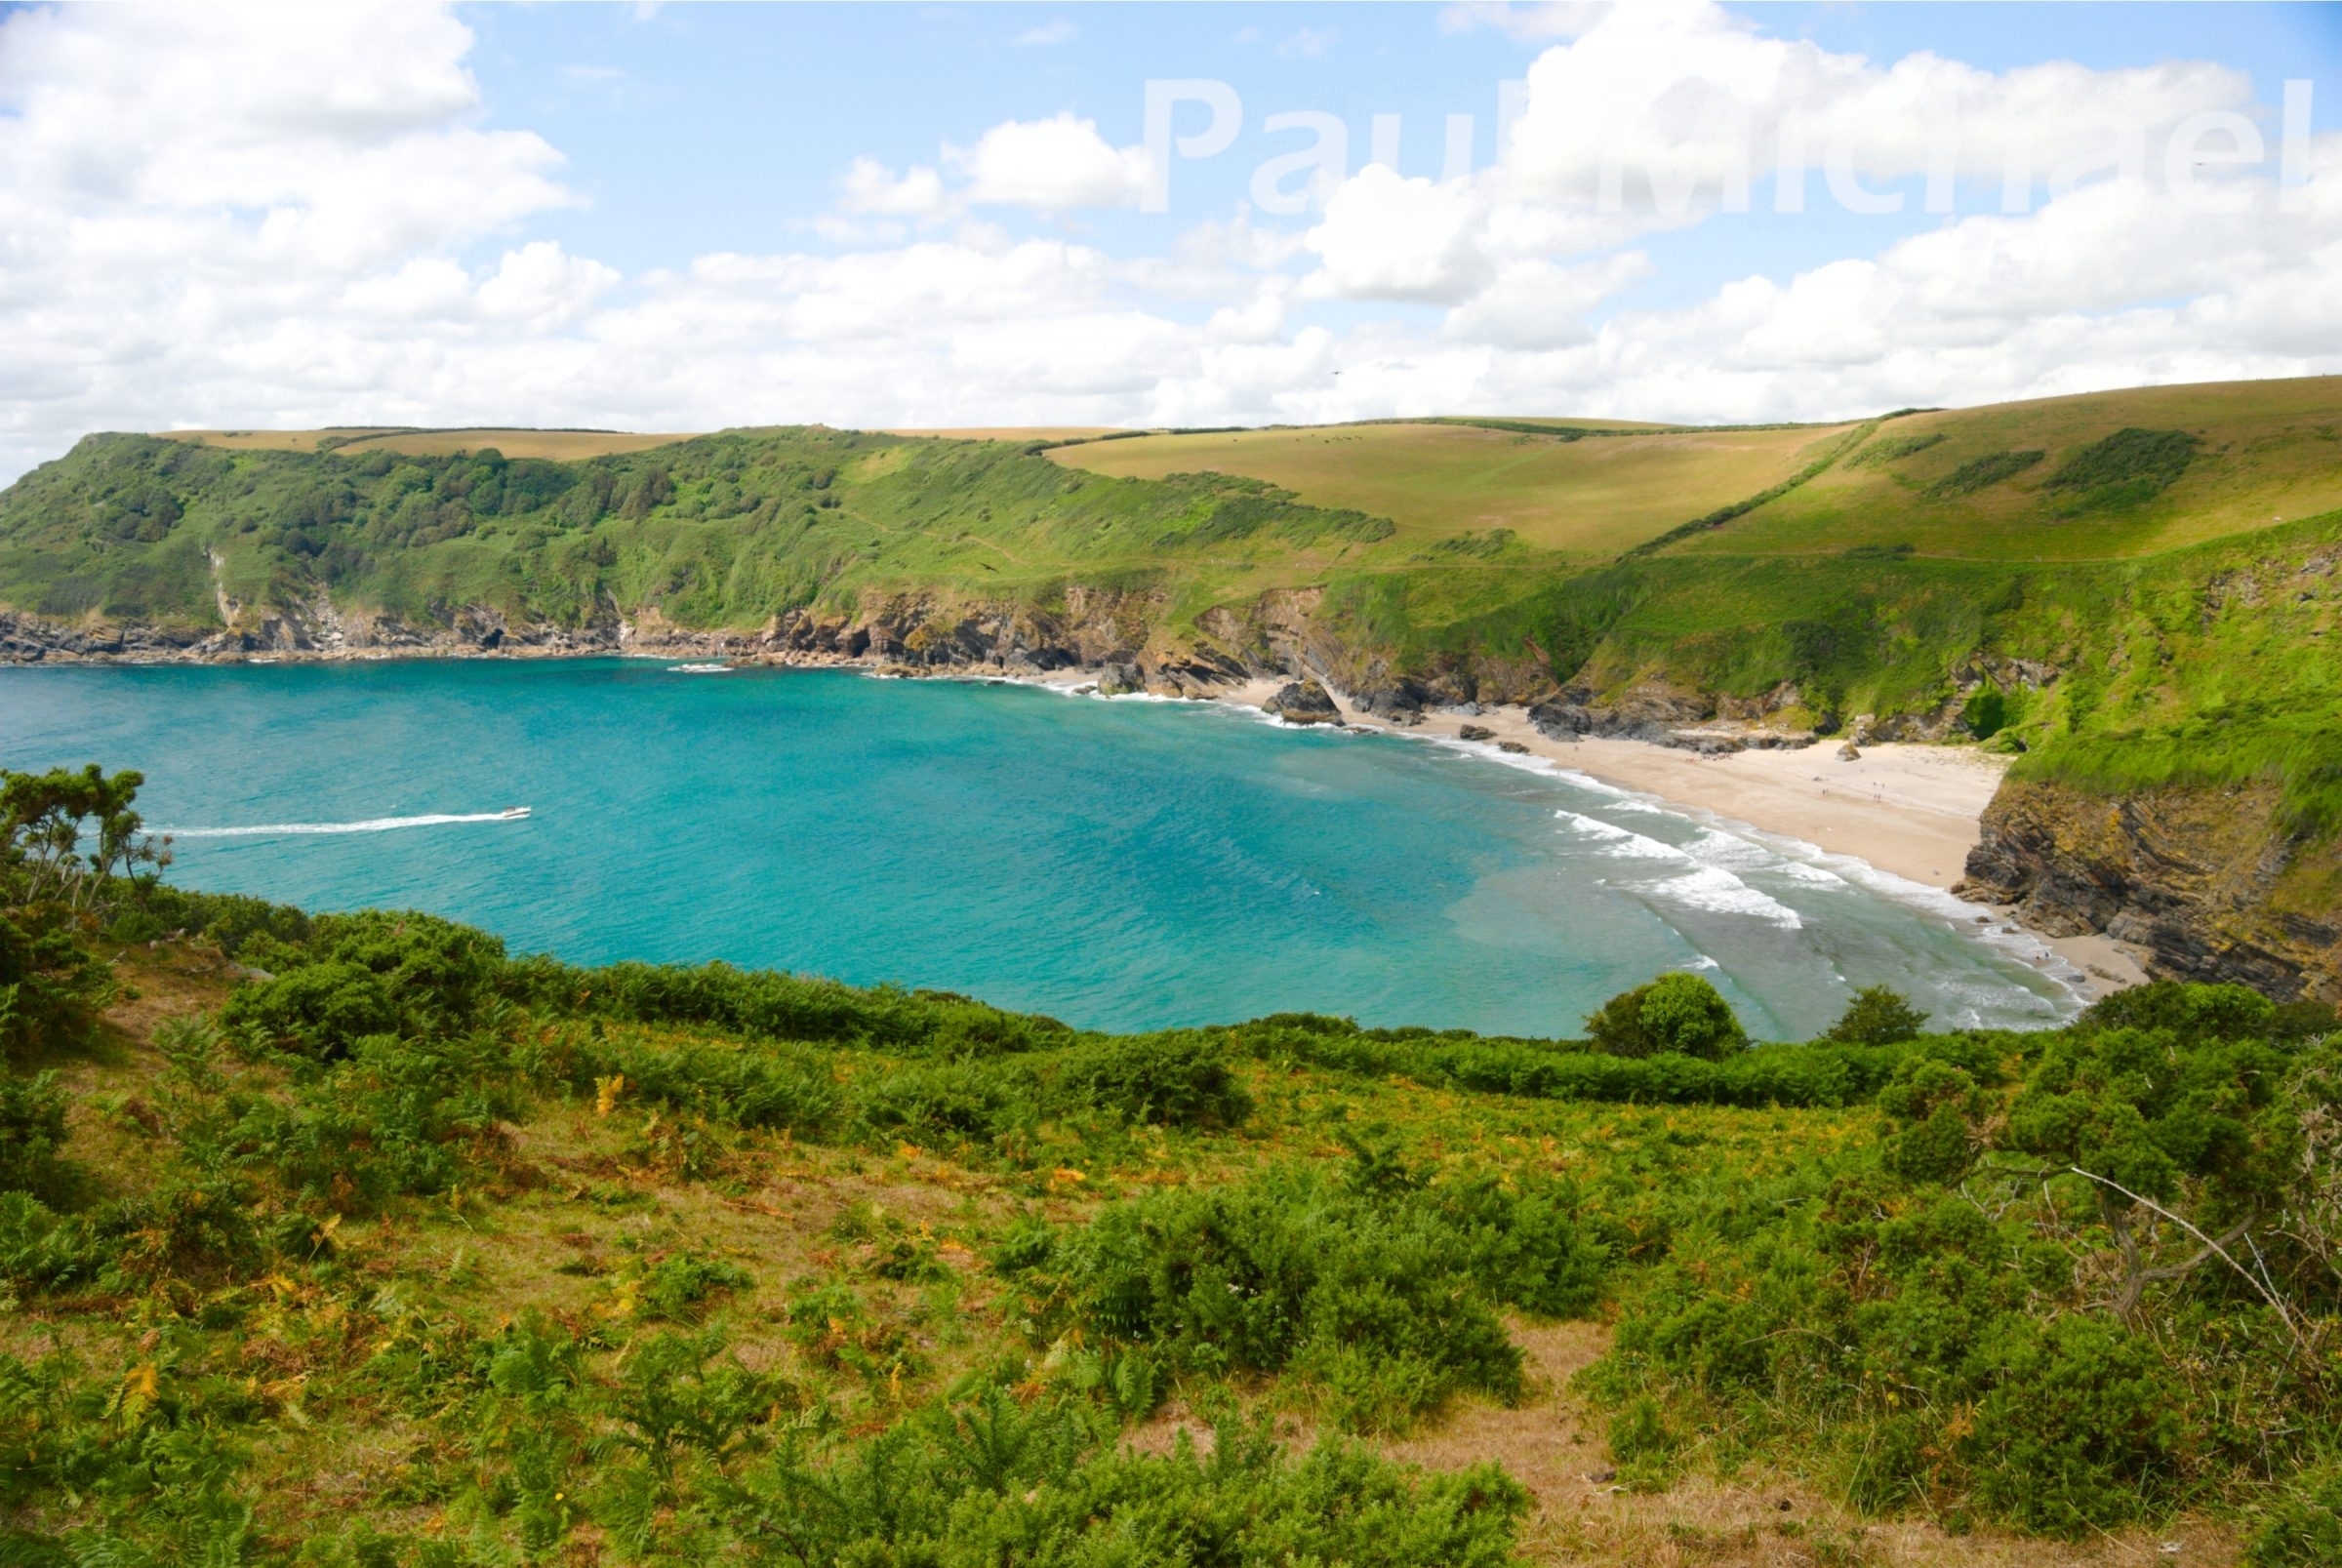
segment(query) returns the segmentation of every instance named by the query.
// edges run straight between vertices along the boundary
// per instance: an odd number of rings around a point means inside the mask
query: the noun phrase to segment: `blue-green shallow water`
[[[674,673],[661,662],[613,661],[0,670],[0,765],[22,769],[91,761],[142,771],[149,825],[180,829],[174,880],[323,908],[387,905],[432,909],[574,961],[707,959],[959,990],[1092,1027],[1130,1028],[1232,1020],[1292,1008],[1482,1031],[1564,1033],[1605,996],[1672,966],[1710,972],[1759,1036],[1807,1037],[1835,1018],[1851,985],[1891,982],[1949,1024],[2046,1024],[2071,1009],[2067,993],[2014,948],[1970,934],[1942,896],[1879,897],[1852,864],[1722,831],[1568,776],[1405,739],[1285,730],[1219,705],[1076,699],[1023,687],[887,681],[830,672]],[[531,805],[531,820],[303,835],[199,836],[206,829],[488,812]]]

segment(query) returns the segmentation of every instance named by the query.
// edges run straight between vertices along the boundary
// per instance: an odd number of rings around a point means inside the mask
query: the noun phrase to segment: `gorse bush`
[[[0,1190],[45,1191],[52,1187],[59,1176],[58,1152],[66,1140],[66,1098],[50,1072],[26,1076],[0,1070]]]
[[[1251,1099],[1236,1076],[1222,1042],[1194,1033],[1097,1040],[1071,1051],[1059,1070],[1057,1085],[1064,1096],[1074,1102],[1119,1112],[1135,1121],[1187,1127],[1232,1128],[1242,1124],[1253,1108]]]
[[[503,943],[479,931],[423,913],[369,911],[319,917],[306,941],[298,947],[263,937],[247,944],[246,954],[256,965],[283,971],[262,983],[238,988],[222,1011],[222,1025],[258,1044],[325,1060],[349,1054],[361,1037],[384,1034],[419,1040],[473,1027],[495,1000],[505,968]]]
[[[1795,1428],[1827,1434],[1814,1462],[1866,1507],[1972,1513],[2064,1536],[2160,1516],[2236,1467],[2252,1467],[2330,1422],[2318,1371],[2299,1354],[2312,1313],[2328,1309],[2337,1276],[2326,1263],[2335,1181],[2324,1090],[2335,1074],[2324,1046],[2304,1053],[2239,1035],[2272,1017],[2266,1002],[2219,987],[2170,986],[2092,1011],[2076,1028],[2037,1038],[2014,1080],[1988,1058],[1907,1057],[1878,1097],[1888,1127],[1876,1158],[1790,1178],[1754,1198],[1781,1216],[1751,1233],[1716,1228],[1696,1249],[1682,1244],[1630,1295],[1614,1357],[1595,1381],[1623,1409],[1639,1397],[1676,1411],[1671,1424],[1716,1442]]]
[[[1173,1193],[1110,1207],[1084,1229],[1053,1240],[1030,1233],[1001,1255],[1001,1266],[1023,1280],[1031,1311],[1045,1333],[1062,1318],[1107,1344],[1143,1347],[1174,1366],[1207,1373],[1298,1371],[1325,1385],[1343,1421],[1369,1429],[1403,1427],[1458,1390],[1475,1389],[1509,1399],[1520,1391],[1520,1358],[1495,1314],[1506,1304],[1554,1314],[1587,1310],[1603,1274],[1600,1249],[1582,1237],[1564,1195],[1547,1188],[1509,1194],[1490,1185],[1337,1184],[1312,1172],[1277,1169],[1233,1187]]]

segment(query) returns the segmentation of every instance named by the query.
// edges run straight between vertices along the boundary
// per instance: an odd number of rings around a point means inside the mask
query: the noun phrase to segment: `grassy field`
[[[1835,553],[1850,547],[1910,545],[1919,554],[2006,561],[2079,561],[2140,557],[2342,508],[2342,378],[2327,378],[2148,388],[1907,416],[1890,422],[1860,451],[1804,486],[1727,526],[1671,547],[1681,553],[1782,555]],[[2060,482],[2061,469],[2077,455],[2126,430],[2175,432],[2194,441],[2177,476],[2155,473],[2095,487]],[[1988,466],[1997,458],[2014,472],[1995,480]]]
[[[1508,530],[1529,547],[1583,558],[1617,554],[1703,514],[1759,493],[1799,469],[1809,449],[1842,431],[1840,426],[1754,431],[1673,432],[1568,439],[1452,423],[1378,423],[1184,435],[1153,435],[1064,446],[1048,455],[1061,463],[1105,474],[1146,478],[1207,470],[1254,477],[1287,489],[1311,504],[1353,508],[1394,521],[1402,543],[1420,546],[1462,536]]]
[[[909,427],[890,428],[881,432],[890,435],[966,440],[994,440],[1024,443],[1028,442],[1082,440],[1116,433],[1116,427],[1105,426],[966,426],[962,427]]]
[[[380,451],[408,456],[462,456],[493,448],[508,459],[578,461],[608,455],[637,452],[691,439],[692,435],[522,428],[477,428],[337,427],[318,430],[226,430],[163,432],[171,438],[238,451],[337,452],[351,455]]]

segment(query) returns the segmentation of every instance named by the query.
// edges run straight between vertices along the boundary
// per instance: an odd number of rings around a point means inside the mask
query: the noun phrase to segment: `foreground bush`
[[[1564,1195],[1548,1187],[1509,1193],[1484,1181],[1426,1188],[1405,1176],[1379,1182],[1368,1164],[1346,1186],[1313,1172],[1278,1169],[1232,1187],[1178,1191],[1110,1207],[1082,1229],[1055,1238],[1030,1237],[1002,1256],[1002,1268],[1023,1278],[1030,1310],[1045,1333],[1068,1321],[1100,1344],[1142,1349],[1177,1369],[1202,1373],[1300,1371],[1331,1389],[1344,1422],[1369,1430],[1400,1427],[1467,1388],[1510,1399],[1520,1393],[1521,1359],[1496,1315],[1508,1304],[1557,1316],[1589,1309],[1601,1284],[1601,1252],[1582,1237]]]
[[[1685,1231],[1673,1256],[1631,1291],[1614,1356],[1592,1380],[1602,1397],[1650,1419],[1620,1428],[1641,1463],[1665,1469],[1690,1441],[1763,1445],[1797,1432],[1808,1462],[1868,1508],[1999,1519],[2028,1531],[2074,1537],[2161,1517],[2236,1476],[2301,1462],[2312,1434],[2331,1430],[2334,1411],[2311,1335],[2330,1335],[2337,1274],[2331,1269],[2335,1143],[2328,1091],[2339,1065],[2328,1053],[2230,1036],[2269,1021],[2267,1006],[2191,986],[2041,1037],[2016,1084],[1941,1056],[1908,1056],[1881,1096],[1889,1136],[1835,1172],[1804,1172],[1753,1200],[1777,1219]],[[2322,1516],[2303,1500],[2267,1540],[2315,1539]]]

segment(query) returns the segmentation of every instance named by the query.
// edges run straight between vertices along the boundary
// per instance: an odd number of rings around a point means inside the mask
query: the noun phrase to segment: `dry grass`
[[[1942,442],[1897,462],[1840,465],[1759,511],[1676,546],[1676,551],[1723,554],[1833,553],[1857,544],[1911,544],[1921,554],[1986,559],[2047,560],[2106,559],[2153,553],[2342,508],[2342,376],[2130,389],[1917,415],[1888,422],[1878,440],[1941,434]],[[2197,458],[2176,485],[2145,504],[2112,513],[2065,515],[2072,495],[2043,488],[2067,455],[2126,427],[2189,430],[2202,441]],[[1991,453],[2042,450],[2045,460],[2006,481],[1958,499],[1931,499],[1925,489],[1968,462]]]
[[[283,451],[310,453],[320,450],[321,442],[339,443],[365,436],[395,433],[399,427],[330,427],[310,430],[182,429],[157,432],[165,438],[239,451]]]
[[[1037,426],[904,427],[887,429],[878,433],[900,436],[978,441],[1002,441],[1019,442],[1079,440],[1114,433],[1118,427],[1051,425]]]
[[[400,427],[349,427],[313,430],[184,430],[162,432],[171,438],[237,450],[309,452],[331,450],[348,455],[382,451],[411,456],[458,455],[493,448],[507,458],[576,461],[599,456],[636,452],[694,438],[688,433],[653,433],[508,428],[424,429]]]
[[[1060,448],[1048,454],[1055,462],[1111,475],[1151,478],[1178,471],[1213,470],[1257,477],[1293,491],[1305,502],[1387,516],[1399,526],[1401,540],[1428,543],[1469,531],[1512,530],[1532,546],[1588,554],[1610,554],[1774,485],[1801,465],[1800,453],[1842,428],[1676,432],[1571,440],[1460,425],[1395,423],[1141,437]]]

